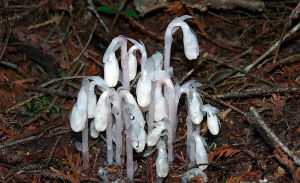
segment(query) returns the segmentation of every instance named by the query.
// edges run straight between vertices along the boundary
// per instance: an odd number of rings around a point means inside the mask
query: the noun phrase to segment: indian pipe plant
[[[173,70],[170,64],[171,45],[173,40],[172,35],[181,27],[183,34],[183,38],[184,50],[186,57],[190,60],[196,59],[199,54],[199,48],[197,39],[195,34],[184,20],[193,17],[186,15],[175,18],[168,26],[164,38],[165,43],[163,55],[158,52],[148,58],[145,46],[142,42],[138,42],[132,39],[121,36],[114,38],[108,47],[103,57],[104,69],[104,79],[98,76],[91,76],[84,78],[75,104],[70,115],[70,121],[72,130],[76,132],[82,132],[82,141],[76,143],[77,149],[82,152],[82,159],[85,163],[85,171],[88,167],[89,163],[88,135],[89,131],[92,138],[97,138],[101,132],[106,132],[107,155],[107,164],[110,165],[114,164],[121,165],[122,162],[121,157],[123,145],[126,147],[126,165],[127,177],[129,181],[133,182],[134,178],[134,173],[138,167],[136,162],[133,158],[133,149],[137,153],[143,153],[145,148],[155,150],[157,150],[156,169],[157,182],[162,182],[164,178],[168,176],[169,167],[174,159],[172,143],[175,138],[177,127],[177,112],[180,98],[184,93],[186,96],[186,107],[187,113],[186,124],[187,128],[186,147],[186,153],[189,160],[189,167],[199,166],[190,170],[182,175],[182,181],[186,182],[193,177],[201,174],[206,180],[206,176],[203,171],[207,168],[207,153],[205,148],[206,144],[205,140],[200,135],[201,123],[205,115],[207,115],[207,126],[212,135],[219,134],[220,122],[216,114],[220,112],[217,108],[208,104],[204,104],[196,88],[202,85],[194,81],[189,81],[181,86],[177,83],[174,85],[172,81]],[[136,52],[140,52],[141,56],[139,61],[141,66],[141,75],[135,88],[135,93],[130,93],[130,82],[136,77],[137,69],[137,63]],[[116,51],[120,48],[121,55],[121,69],[119,66],[119,62],[116,56]],[[99,88],[101,92],[99,97],[95,92],[95,87]],[[128,51],[127,46],[128,39],[133,45]],[[90,132],[88,129],[88,122],[91,118],[90,127]],[[121,86],[116,88],[120,80]]]

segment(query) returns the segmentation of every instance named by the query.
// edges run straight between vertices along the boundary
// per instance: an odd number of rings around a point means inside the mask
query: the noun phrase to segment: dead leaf
[[[73,108],[74,104],[73,102],[69,103],[68,103],[60,105],[61,108],[66,110],[70,110],[69,111]]]
[[[240,149],[230,148],[228,148],[228,144],[224,144],[222,147],[214,149],[214,151],[209,154],[208,157],[208,162],[210,163],[212,161],[214,157],[216,157],[216,161],[217,160],[223,156],[226,158],[231,156],[236,153],[241,151]]]
[[[35,130],[37,128],[35,126],[31,125],[27,128],[30,130]]]
[[[226,183],[236,183],[242,181],[242,177],[232,177],[228,179],[227,178]]]
[[[29,86],[25,83],[33,83],[38,80],[37,79],[36,77],[33,77],[24,79],[20,80],[16,80],[12,82],[18,86],[25,88],[26,88]]]
[[[297,134],[300,134],[300,127],[298,127],[298,129],[296,131]]]

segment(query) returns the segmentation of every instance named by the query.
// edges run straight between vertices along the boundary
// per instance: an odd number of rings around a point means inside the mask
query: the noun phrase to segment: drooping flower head
[[[199,48],[197,38],[195,34],[190,28],[187,23],[183,21],[193,16],[185,15],[176,18],[172,21],[171,21],[166,30],[164,39],[165,43],[164,54],[164,69],[168,71],[170,66],[170,61],[171,45],[173,40],[172,35],[177,31],[179,27],[182,29],[183,35],[184,50],[186,57],[190,60],[195,59],[198,57],[199,53]]]
[[[70,116],[70,123],[71,127],[74,132],[79,132],[83,130],[84,129],[87,118],[87,108],[88,94],[88,90],[90,82],[89,83],[88,79],[83,79],[82,85],[80,90],[78,94],[77,101],[72,109]]]
[[[130,120],[130,125],[131,131],[130,129],[131,135],[131,140],[132,146],[136,151],[137,152],[141,152],[144,150],[146,143],[147,136],[143,124],[144,126],[144,122],[139,121],[142,119],[144,121],[143,117],[139,115],[141,115],[141,114],[139,110],[135,105],[129,103],[124,105],[125,110],[127,110],[129,114]]]
[[[149,106],[151,101],[151,75],[154,71],[154,66],[155,68],[154,62],[152,58],[148,58],[141,72],[141,76],[138,81],[136,90],[137,100],[138,104],[143,108],[145,108]]]
[[[220,113],[220,111],[219,109],[215,107],[210,105],[211,104],[205,104],[203,107],[203,112],[204,110],[207,114],[207,126],[212,135],[217,135],[219,132],[220,126],[220,122],[216,114],[219,113]]]
[[[107,126],[107,124],[109,120],[109,116],[111,112],[111,103],[109,102],[110,92],[111,91],[107,90],[103,92],[99,98],[97,104],[95,108],[94,114],[94,118],[93,123],[94,121],[94,126],[96,130],[101,132],[105,130]]]
[[[156,173],[158,177],[166,177],[168,174],[169,169],[168,158],[167,154],[166,149],[165,141],[161,140],[157,143],[158,155],[156,161]]]
[[[119,78],[119,74],[120,74],[118,61],[116,57],[115,53],[121,46],[121,54],[122,70],[126,72],[128,75],[128,69],[126,66],[127,63],[124,66],[124,63],[122,62],[128,62],[122,60],[127,59],[127,39],[123,36],[119,36],[115,38],[114,38],[105,52],[103,57],[104,69],[104,79],[106,83],[109,87],[113,87],[117,85]],[[124,84],[126,80],[127,79],[129,79],[123,76]],[[124,67],[125,66],[125,70]]]
[[[128,51],[128,59],[129,73],[129,77],[130,81],[134,79],[136,75],[137,70],[137,66],[136,51],[139,50],[142,56],[140,60],[141,66],[142,67],[144,66],[147,59],[147,53],[145,49],[144,44],[142,42],[138,43],[138,42],[132,39],[128,38],[128,40],[132,42],[134,44]]]
[[[197,92],[195,88],[190,88],[189,97],[188,101],[189,109],[188,111],[191,119],[194,124],[200,124],[203,119],[203,114],[201,110],[202,106],[203,106],[203,102],[201,98],[199,93]]]

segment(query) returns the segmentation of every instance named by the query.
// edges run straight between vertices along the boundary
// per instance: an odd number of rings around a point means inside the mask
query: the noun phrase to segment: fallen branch
[[[227,99],[232,98],[239,98],[255,96],[262,96],[271,95],[274,93],[289,93],[293,92],[296,93],[300,93],[300,88],[293,87],[293,88],[288,87],[286,88],[264,88],[250,89],[240,92],[242,91],[236,91],[223,94],[216,95],[217,98]]]
[[[242,69],[225,62],[222,60],[212,55],[210,55],[206,58],[209,60],[214,61],[220,64],[228,67],[236,71],[240,72],[249,76],[257,80],[267,84],[271,86],[276,87],[276,85],[275,84],[271,82],[266,80],[259,77],[254,74],[249,73],[246,71]]]
[[[251,124],[256,124],[253,126],[259,127],[264,130],[262,131],[258,130],[259,133],[265,138],[267,138],[267,140],[271,140],[272,141],[274,146],[277,145],[293,160],[296,165],[300,166],[300,158],[296,157],[288,148],[288,147],[281,142],[278,138],[271,130],[262,119],[254,107],[251,107],[250,110],[253,114],[255,119],[252,119],[254,118],[249,116],[251,115],[246,115],[246,116],[248,120]]]
[[[89,6],[87,8],[93,13],[94,13],[99,22],[107,33],[109,33],[109,30],[102,19],[100,17],[94,5],[93,0],[87,0],[87,2]]]

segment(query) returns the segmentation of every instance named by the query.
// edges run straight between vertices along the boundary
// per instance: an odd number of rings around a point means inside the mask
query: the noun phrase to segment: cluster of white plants
[[[188,115],[186,119],[187,129],[186,145],[190,168],[198,164],[198,167],[189,171],[182,178],[183,182],[200,173],[205,176],[203,172],[208,164],[205,140],[200,135],[201,122],[206,114],[207,116],[207,125],[210,132],[216,136],[219,132],[220,122],[215,113],[221,112],[216,108],[208,104],[204,105],[196,88],[202,85],[193,81],[189,81],[182,85],[176,84],[174,85],[171,79],[173,71],[170,65],[171,44],[173,40],[172,35],[180,28],[182,29],[183,37],[184,50],[186,57],[190,60],[196,59],[199,54],[199,48],[197,39],[195,34],[184,20],[193,17],[186,15],[175,18],[168,26],[164,38],[165,44],[164,51],[164,55],[158,52],[148,58],[145,47],[142,42],[138,42],[132,39],[123,36],[119,36],[113,39],[103,56],[104,68],[104,80],[98,76],[90,76],[83,79],[81,88],[78,94],[77,101],[72,110],[70,117],[71,129],[76,132],[82,132],[82,143],[77,143],[77,148],[82,152],[86,165],[84,168],[88,168],[89,151],[88,146],[88,134],[90,133],[91,137],[97,138],[101,132],[106,131],[107,157],[107,161],[108,165],[116,164],[121,165],[121,158],[123,143],[125,140],[126,152],[126,167],[128,180],[132,181],[136,167],[133,158],[133,148],[138,154],[144,151],[146,144],[149,148],[152,146],[157,146],[156,172],[158,180],[163,180],[168,174],[170,165],[174,159],[172,143],[175,138],[177,126],[177,110],[180,98],[182,94],[186,94],[186,107]],[[140,61],[141,69],[141,75],[136,85],[135,94],[130,93],[130,82],[136,77],[137,69],[137,62],[136,53],[138,50],[141,55]],[[116,57],[116,51],[121,48],[121,70],[119,67],[119,63]],[[97,96],[95,92],[95,86],[101,90],[101,95]],[[128,39],[133,45],[128,51],[127,46]],[[120,80],[121,86],[117,89],[114,88]],[[93,119],[90,123],[90,131],[88,129],[88,119]],[[123,133],[126,138],[123,142]]]

